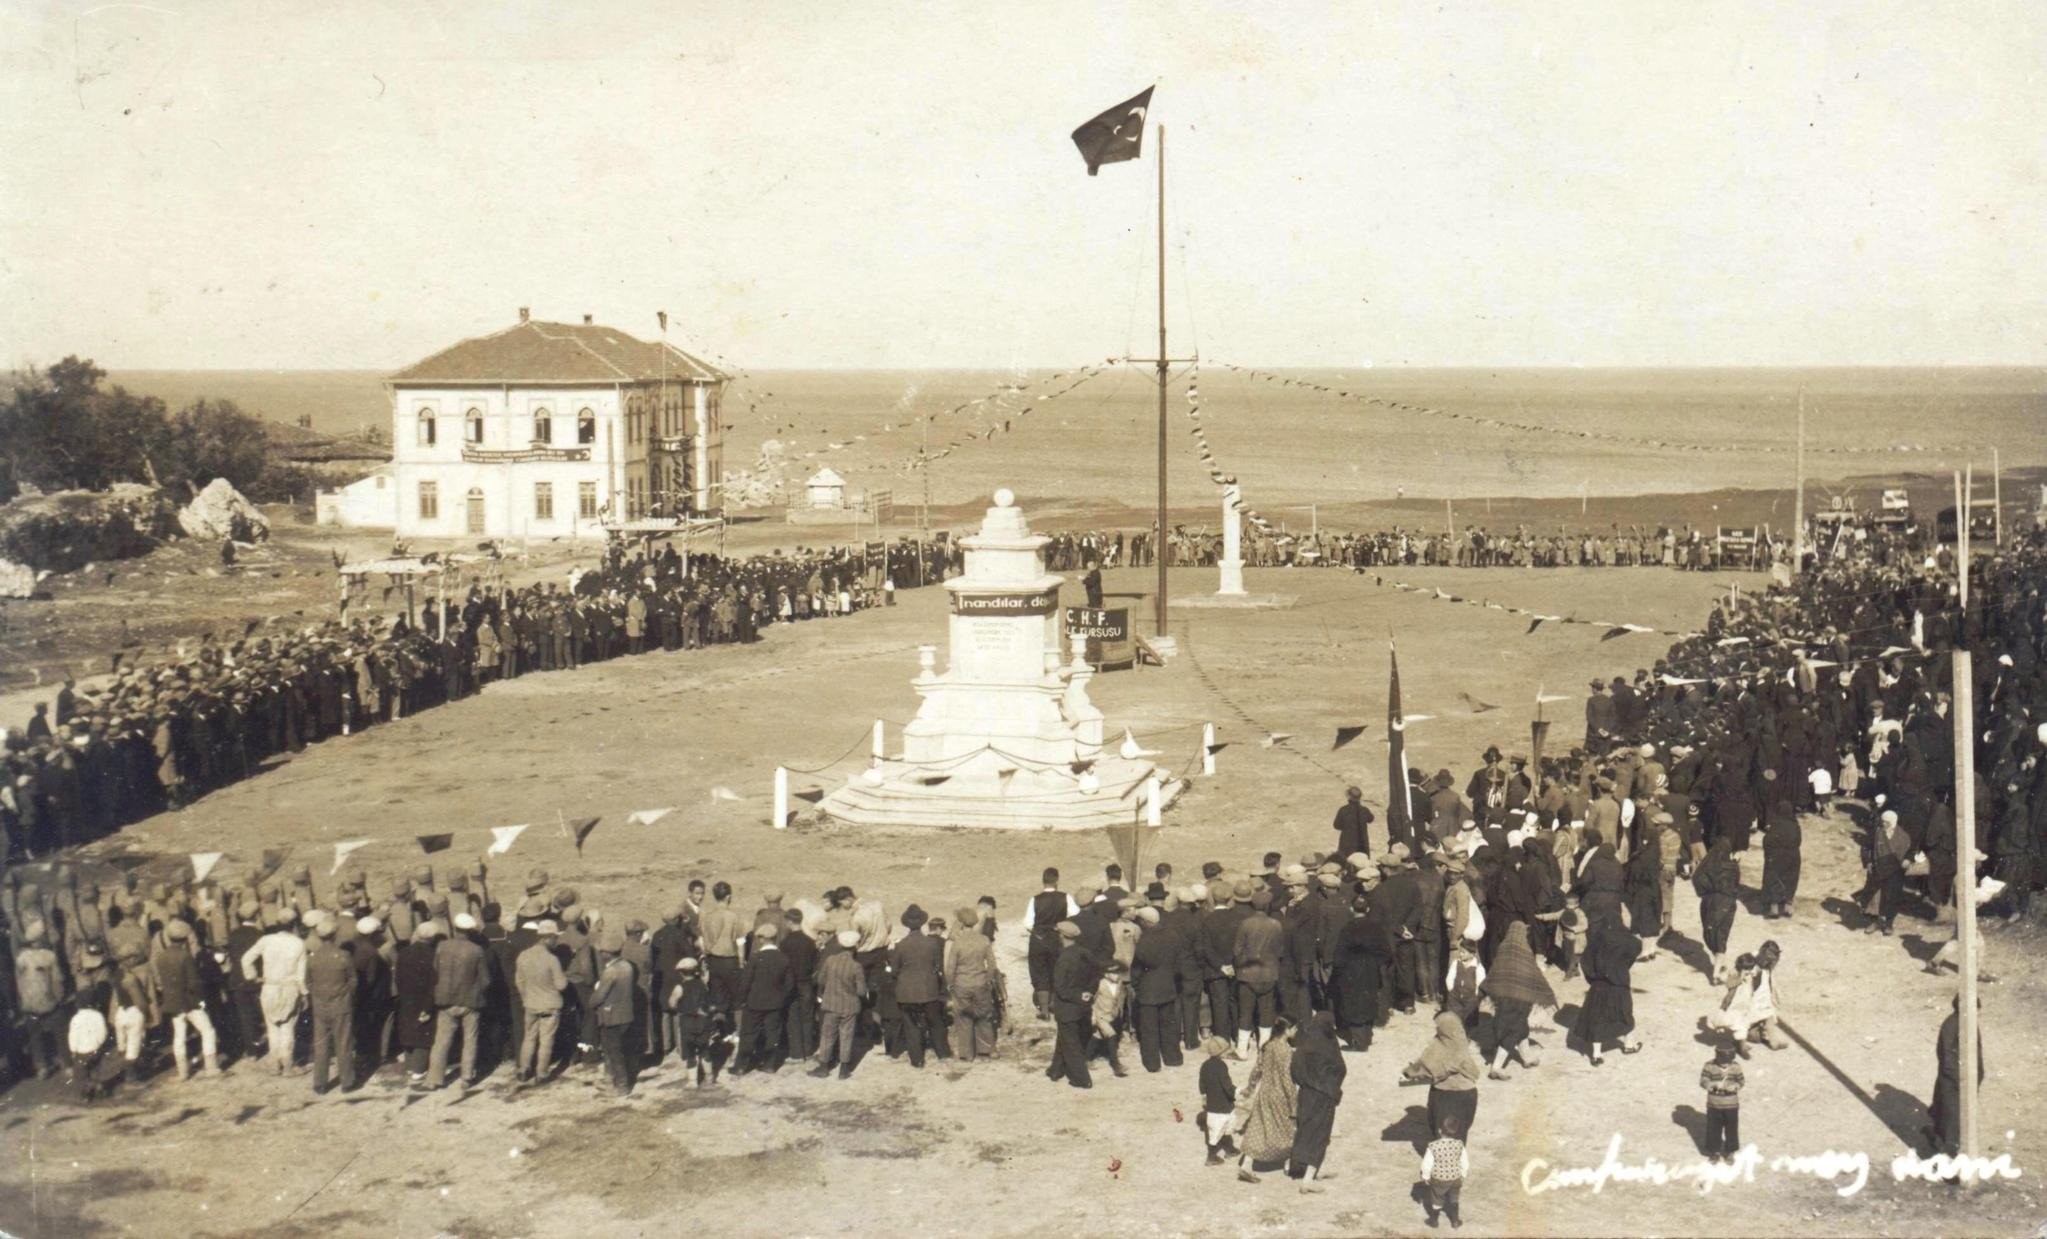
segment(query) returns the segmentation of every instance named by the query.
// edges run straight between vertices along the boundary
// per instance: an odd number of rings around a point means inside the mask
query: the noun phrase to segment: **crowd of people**
[[[555,580],[495,590],[472,587],[462,599],[431,598],[418,616],[338,618],[285,635],[262,635],[254,623],[236,640],[209,634],[190,655],[155,664],[118,666],[109,683],[83,688],[67,677],[52,701],[37,703],[25,726],[0,733],[0,839],[8,861],[31,859],[87,841],[246,777],[272,757],[477,693],[491,681],[659,650],[753,641],[769,625],[843,616],[891,601],[895,591],[941,580],[959,566],[956,546],[942,541],[808,550],[730,559],[611,544],[601,565]]]
[[[1047,1078],[1092,1089],[1098,1069],[1164,1071],[1195,1057],[1205,1158],[1252,1184],[1281,1167],[1306,1191],[1320,1190],[1350,1054],[1367,1053],[1398,1014],[1429,1019],[1401,1078],[1427,1091],[1422,1197],[1455,1226],[1481,1086],[1541,1068],[1542,1038],[1559,1035],[1597,1066],[1643,1048],[1634,1004],[1657,991],[1646,965],[1663,957],[1710,974],[1720,998],[1698,1017],[1718,1044],[1700,1076],[1708,1116],[1701,1152],[1722,1161],[1738,1150],[1742,1058],[1787,1046],[1778,943],[1730,956],[1731,929],[1745,905],[1739,856],[1761,847],[1760,917],[1812,916],[1825,905],[1799,896],[1804,819],[1868,825],[1854,928],[1887,934],[1902,911],[1932,920],[1977,890],[1979,859],[1954,856],[1951,649],[1975,652],[1977,816],[2005,915],[2023,916],[2047,845],[2047,541],[2036,533],[1974,560],[1966,608],[1952,556],[1851,555],[1815,565],[1792,586],[1717,604],[1701,635],[1677,642],[1653,667],[1591,687],[1582,742],[1557,755],[1486,752],[1466,779],[1413,769],[1379,816],[1352,787],[1322,844],[1235,869],[1213,860],[1184,878],[1160,864],[1148,881],[1115,867],[1070,891],[1050,869],[1017,920],[1035,1020],[1052,1026]],[[348,1089],[394,1061],[424,1090],[500,1072],[525,1089],[585,1062],[623,1093],[653,1065],[674,1061],[692,1086],[806,1063],[811,1076],[846,1078],[874,1052],[909,1065],[995,1053],[1024,1015],[1003,982],[996,896],[939,918],[838,887],[808,901],[770,892],[743,909],[729,883],[692,881],[684,898],[644,919],[595,909],[534,871],[517,897],[496,900],[483,870],[414,873],[376,896],[359,870],[322,897],[307,870],[147,891],[65,877],[47,889],[9,878],[1,911],[13,951],[9,1057],[46,1076],[69,1064],[82,1097],[122,1086],[166,1043],[177,1072],[217,1070],[227,1055],[290,1074],[309,1058],[314,1090]],[[636,581],[685,580],[735,595],[735,616],[771,613],[752,600],[833,574],[833,565],[667,567],[619,558],[590,589],[536,590],[446,621],[472,633],[517,610],[630,602]],[[1952,1018],[1939,1039],[1928,1145],[1955,1152],[1958,1046]],[[1586,993],[1567,1029],[1557,1025],[1558,986],[1582,978]]]

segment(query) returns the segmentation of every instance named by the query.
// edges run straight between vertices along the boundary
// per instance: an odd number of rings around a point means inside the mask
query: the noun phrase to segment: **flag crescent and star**
[[[1134,160],[1141,154],[1143,131],[1154,87],[1149,87],[1130,99],[1097,115],[1073,131],[1072,138],[1086,162],[1088,175],[1097,175],[1101,164]]]

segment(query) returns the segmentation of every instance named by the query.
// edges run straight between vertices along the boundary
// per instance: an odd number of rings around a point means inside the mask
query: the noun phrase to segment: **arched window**
[[[434,446],[436,442],[436,421],[433,409],[428,406],[422,406],[417,413],[417,442],[419,446]]]
[[[547,444],[552,442],[551,423],[551,412],[546,406],[534,409],[533,419],[532,442],[539,444]]]
[[[593,409],[586,407],[579,410],[577,417],[577,443],[583,445],[593,445],[596,439],[596,420]]]
[[[484,418],[480,408],[472,407],[465,411],[465,439],[470,445],[481,445],[484,440]]]

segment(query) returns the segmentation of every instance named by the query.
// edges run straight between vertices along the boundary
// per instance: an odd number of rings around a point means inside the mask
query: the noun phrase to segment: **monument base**
[[[819,811],[832,819],[856,825],[894,825],[1032,830],[1085,830],[1144,821],[1147,780],[1155,773],[1160,777],[1162,808],[1184,790],[1184,784],[1148,761],[1103,755],[1089,768],[1094,790],[1084,790],[1078,776],[1059,768],[1031,771],[990,752],[961,763],[918,764],[891,758],[851,779],[820,802]]]
[[[1217,594],[1221,596],[1241,596],[1245,594],[1243,579],[1243,561],[1226,559],[1219,562],[1219,582]]]

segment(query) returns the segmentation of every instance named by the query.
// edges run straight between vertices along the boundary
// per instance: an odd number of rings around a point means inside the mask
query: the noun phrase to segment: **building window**
[[[581,445],[593,445],[596,440],[596,419],[592,409],[585,407],[577,413],[577,443]]]
[[[594,520],[598,517],[597,484],[593,481],[581,481],[578,488],[578,508],[580,520]]]
[[[436,421],[433,408],[424,405],[417,411],[417,442],[419,446],[433,447],[436,442]]]
[[[432,481],[423,481],[418,484],[419,518],[422,522],[438,520],[438,500],[437,483]]]
[[[534,515],[536,520],[551,521],[554,516],[554,510],[552,484],[548,482],[536,482],[534,489]]]
[[[484,419],[481,409],[472,407],[465,411],[465,439],[470,445],[481,445],[484,441]]]
[[[542,407],[534,410],[533,419],[532,442],[539,444],[548,444],[552,442],[551,423],[551,413],[549,409]]]

